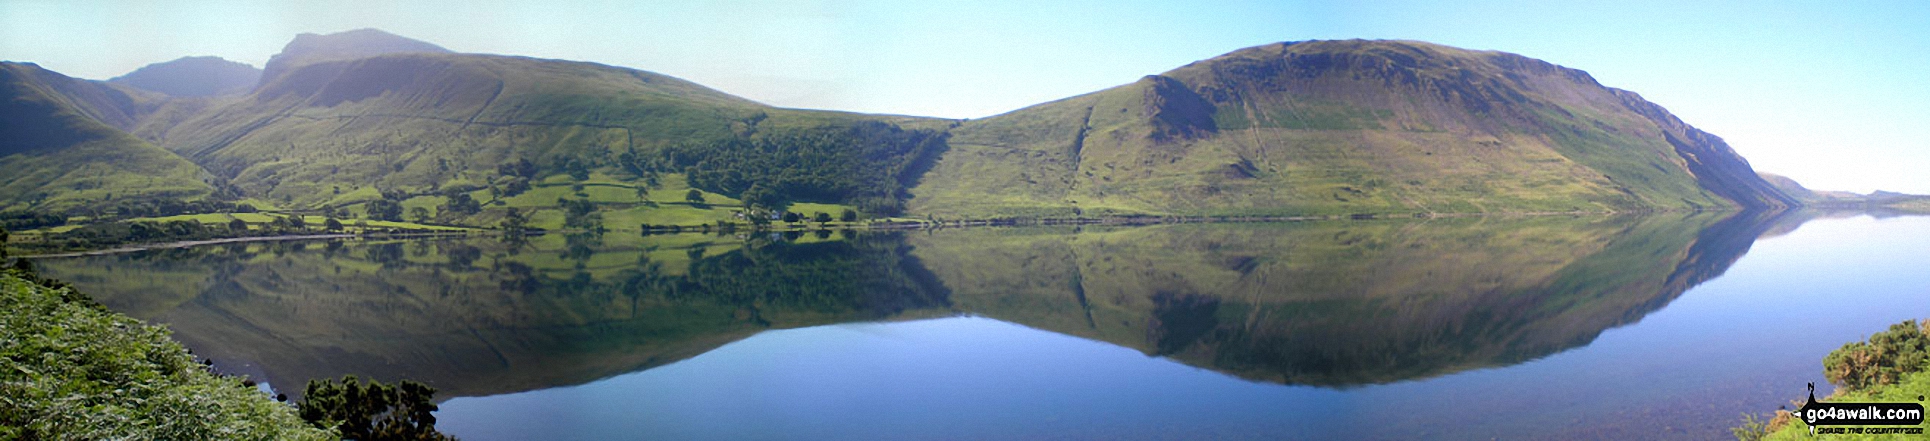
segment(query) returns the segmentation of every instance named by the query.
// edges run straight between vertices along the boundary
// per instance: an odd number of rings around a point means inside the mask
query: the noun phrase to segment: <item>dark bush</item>
[[[1880,385],[1893,384],[1906,374],[1922,370],[1926,362],[1926,354],[1930,354],[1930,336],[1926,336],[1926,329],[1914,319],[1893,325],[1887,330],[1871,336],[1867,342],[1856,342],[1850,343],[1830,353],[1824,360],[1825,377],[1830,382],[1854,390]]]

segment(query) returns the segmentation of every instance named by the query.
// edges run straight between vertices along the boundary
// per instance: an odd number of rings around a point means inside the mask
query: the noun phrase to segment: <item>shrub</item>
[[[434,388],[416,382],[405,380],[393,386],[372,380],[364,384],[351,374],[343,378],[340,383],[330,380],[315,380],[308,383],[300,407],[301,418],[318,428],[337,430],[343,438],[361,440],[451,440],[455,438],[437,432],[433,413],[439,407],[433,403]]]
[[[1930,336],[1926,336],[1926,328],[1913,319],[1890,326],[1888,330],[1872,335],[1867,342],[1856,342],[1850,343],[1830,353],[1824,360],[1825,377],[1832,383],[1854,390],[1858,390],[1877,385],[1893,384],[1905,374],[1922,370],[1926,361],[1926,354],[1930,354]]]
[[[0,439],[335,439],[330,433],[305,427],[290,408],[231,377],[212,374],[192,358],[180,344],[169,339],[166,330],[104,309],[70,288],[32,281],[17,271],[0,272],[0,359],[13,364],[0,372],[0,419]]]

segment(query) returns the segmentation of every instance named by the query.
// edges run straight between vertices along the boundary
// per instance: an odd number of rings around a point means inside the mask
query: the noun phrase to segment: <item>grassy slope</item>
[[[913,211],[948,216],[1067,214],[1073,211],[1193,214],[1330,214],[1410,212],[1600,211],[1735,206],[1702,186],[1663,134],[1685,131],[1630,110],[1622,93],[1601,87],[1583,74],[1509,54],[1468,51],[1421,43],[1329,41],[1249,48],[1117,87],[967,123],[955,130],[951,149],[914,190]]]
[[[70,288],[52,288],[21,278],[11,272],[0,275],[0,343],[0,400],[9,404],[0,413],[0,438],[161,439],[333,439],[326,433],[310,428],[296,416],[293,407],[281,404],[235,379],[217,376],[204,369],[179,343],[169,339],[167,330],[94,306]]]
[[[55,213],[82,206],[103,207],[119,202],[161,198],[192,200],[206,198],[213,190],[204,180],[211,178],[193,163],[116,129],[105,121],[132,124],[126,108],[135,106],[134,98],[118,89],[70,78],[28,64],[0,63],[0,114],[7,124],[0,127],[0,209],[27,209]]]
[[[477,188],[471,195],[484,203],[492,200],[484,187],[502,181],[496,165],[526,158],[545,170],[529,193],[506,199],[504,205],[485,205],[486,213],[460,221],[490,226],[511,206],[531,214],[535,227],[560,227],[556,198],[585,199],[604,204],[606,223],[613,228],[634,228],[640,223],[693,225],[731,218],[736,201],[725,195],[705,194],[713,209],[695,209],[681,203],[686,184],[680,175],[663,176],[646,199],[658,206],[643,207],[633,191],[643,183],[616,165],[616,157],[632,149],[646,153],[659,146],[791,130],[846,126],[863,121],[882,121],[908,128],[943,128],[943,120],[771,108],[664,75],[588,63],[472,54],[396,54],[310,64],[273,79],[249,97],[216,103],[173,127],[143,126],[140,131],[232,180],[245,194],[285,208],[350,207],[378,198],[382,189],[426,196],[445,188]],[[579,159],[595,171],[592,178],[578,183],[559,173],[562,161]],[[404,201],[405,208],[423,207],[434,214],[443,197],[423,196]],[[584,184],[581,196],[570,184]]]
[[[317,55],[281,66],[250,96],[141,103],[139,112],[87,111],[193,160],[260,204],[298,210],[358,205],[395,190],[415,196],[403,205],[435,212],[445,188],[479,189],[504,183],[495,166],[524,158],[540,165],[539,181],[557,185],[563,163],[577,161],[598,172],[582,193],[545,186],[476,215],[441,220],[488,226],[514,205],[544,226],[562,223],[555,197],[586,198],[601,203],[613,225],[706,223],[732,218],[730,211],[640,201],[617,193],[640,185],[616,162],[621,153],[674,145],[882,121],[902,127],[951,131],[950,145],[912,190],[911,214],[945,217],[1062,216],[1081,214],[1299,214],[1620,211],[1734,206],[1722,167],[1748,167],[1725,146],[1631,94],[1602,87],[1585,74],[1506,53],[1478,52],[1412,42],[1326,41],[1248,48],[1129,84],[963,124],[938,119],[771,108],[668,76],[590,63],[453,53],[402,53],[347,57]],[[649,199],[673,196],[682,183],[666,178]],[[50,197],[83,200],[107,196],[49,190]]]

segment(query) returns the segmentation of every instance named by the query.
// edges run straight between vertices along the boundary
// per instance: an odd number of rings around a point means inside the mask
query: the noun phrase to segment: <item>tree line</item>
[[[683,171],[692,187],[720,194],[741,195],[739,199],[752,206],[781,210],[792,202],[805,201],[851,204],[866,212],[887,215],[902,213],[906,190],[945,146],[946,133],[930,130],[908,130],[882,122],[862,122],[846,128],[799,130],[668,146],[652,152],[621,154],[625,168],[641,175]]]

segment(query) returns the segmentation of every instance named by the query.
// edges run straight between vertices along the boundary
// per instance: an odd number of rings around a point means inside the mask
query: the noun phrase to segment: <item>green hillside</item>
[[[563,219],[558,198],[590,201],[599,211],[620,212],[641,206],[678,212],[659,203],[681,203],[688,188],[703,190],[707,203],[696,212],[669,217],[687,225],[732,219],[745,192],[752,192],[766,208],[783,208],[792,202],[816,202],[860,206],[875,214],[895,214],[912,175],[942,147],[946,120],[773,108],[669,76],[600,64],[506,56],[415,51],[342,59],[316,54],[282,57],[307,62],[272,63],[260,86],[246,96],[209,104],[174,124],[142,126],[139,132],[228,180],[238,193],[289,209],[346,209],[362,214],[364,204],[387,198],[406,206],[422,206],[443,221],[492,226],[508,208],[541,209],[532,219]],[[341,50],[337,35],[299,38],[288,50]],[[437,208],[460,193],[482,203],[481,209],[445,215]],[[389,42],[384,47],[408,47],[407,43]]]
[[[661,74],[593,63],[451,52],[432,44],[367,29],[326,35],[302,34],[276,55],[245,95],[173,96],[112,84],[74,80],[27,65],[10,66],[9,147],[6,165],[21,170],[1,194],[13,208],[101,210],[119,199],[221,197],[268,210],[491,227],[515,215],[540,228],[744,223],[743,211],[783,210],[799,202],[834,214],[850,208],[868,218],[895,216],[963,218],[1135,215],[1315,215],[1532,212],[1612,212],[1785,207],[1800,203],[1761,178],[1718,137],[1699,131],[1631,92],[1601,86],[1586,73],[1511,54],[1399,41],[1313,41],[1246,48],[1113,88],[973,121],[776,108]],[[11,152],[87,152],[89,162]]]
[[[1078,213],[1242,214],[1322,214],[1446,212],[1625,211],[1735,207],[1768,208],[1795,204],[1765,183],[1718,138],[1695,129],[1633,93],[1604,87],[1583,72],[1508,53],[1464,50],[1419,42],[1354,40],[1284,43],[1244,49],[1117,87],[966,123],[952,131],[951,148],[914,189],[913,211],[950,216],[1067,215]]]
[[[198,200],[208,197],[215,189],[203,180],[213,179],[193,163],[117,129],[132,126],[145,99],[123,90],[93,82],[70,78],[32,64],[0,63],[0,146],[0,210],[29,210],[46,213],[64,213],[75,208],[98,208],[125,203],[170,200]]]

